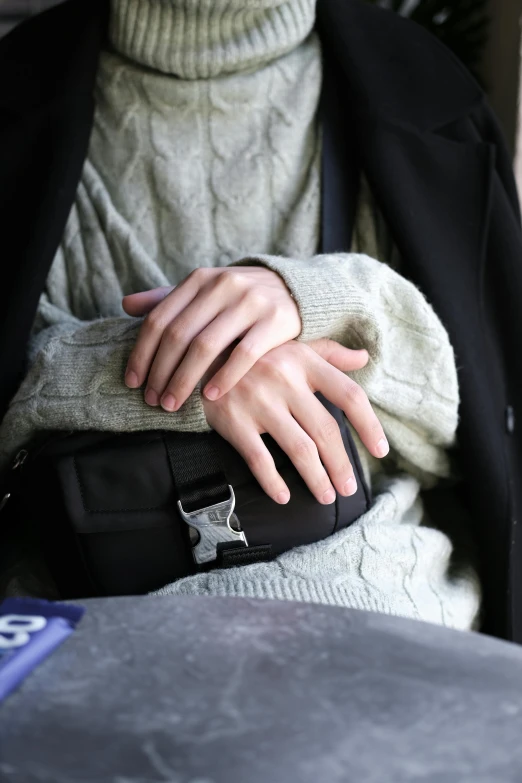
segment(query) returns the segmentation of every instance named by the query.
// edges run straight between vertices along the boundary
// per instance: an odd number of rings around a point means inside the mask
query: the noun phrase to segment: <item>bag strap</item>
[[[218,434],[213,431],[202,433],[168,432],[163,433],[173,479],[177,491],[180,516],[196,534],[192,549],[195,562],[201,568],[211,565],[223,568],[257,562],[271,558],[271,545],[250,547],[235,512],[235,497],[232,486],[227,482],[215,443]]]
[[[216,449],[211,441],[213,433],[166,432],[164,436],[171,469],[178,493],[178,497],[186,514],[206,506],[221,503],[228,500],[230,496],[229,487]]]
[[[318,253],[350,252],[356,219],[362,168],[359,144],[355,134],[355,125],[350,116],[354,109],[347,98],[339,88],[338,66],[331,56],[326,57],[323,51],[323,76],[320,100],[318,110],[322,131],[321,223],[321,230]]]

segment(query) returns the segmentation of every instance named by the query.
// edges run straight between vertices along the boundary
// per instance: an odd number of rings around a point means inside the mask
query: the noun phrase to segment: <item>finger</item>
[[[372,455],[380,458],[386,456],[389,450],[389,446],[381,424],[375,413],[365,392],[358,384],[339,370],[327,362],[323,361],[318,357],[317,363],[311,362],[308,371],[308,379],[314,390],[320,392],[335,405],[343,410],[345,414],[358,433],[362,441]]]
[[[243,338],[233,350],[228,360],[208,382],[205,387],[204,394],[209,400],[215,400],[221,397],[233,388],[255,364],[258,360],[272,349],[286,342],[286,336],[279,331],[279,336],[275,334],[273,324],[267,319],[262,319],[250,327]],[[236,335],[242,332],[239,328]]]
[[[169,325],[197,296],[199,289],[198,278],[190,274],[181,284],[177,286],[158,304],[154,307],[146,317],[140,329],[136,343],[129,357],[125,375],[125,383],[131,387],[138,387],[145,381],[165,331]]]
[[[368,352],[364,349],[350,349],[328,338],[324,338],[307,343],[317,354],[340,370],[344,372],[361,369],[368,363],[369,357]]]
[[[136,317],[144,316],[148,313],[157,305],[172,291],[177,287],[171,286],[153,289],[125,296],[122,300],[122,306],[124,310],[128,315]]]
[[[236,449],[246,462],[250,470],[266,494],[279,504],[287,504],[290,498],[290,492],[285,482],[278,472],[273,458],[252,422],[248,424],[241,420],[237,428],[222,435]]]
[[[334,486],[342,495],[347,496],[353,495],[357,490],[357,484],[352,466],[346,451],[338,423],[319,400],[310,391],[310,395],[300,395],[290,407],[290,411],[296,420],[317,446],[320,458]]]
[[[163,358],[163,342],[160,347],[149,377],[148,385],[156,390],[161,396],[161,403],[165,409],[171,411],[178,410],[219,355],[252,325],[252,313],[249,313],[244,303],[240,302],[237,306],[228,308],[217,315],[208,327],[195,336],[178,366],[175,363],[178,352],[168,353]]]
[[[289,457],[312,493],[321,504],[330,504],[335,500],[336,494],[329,477],[321,462],[316,444],[295,419],[288,410],[275,409],[265,414],[263,424],[267,431]]]

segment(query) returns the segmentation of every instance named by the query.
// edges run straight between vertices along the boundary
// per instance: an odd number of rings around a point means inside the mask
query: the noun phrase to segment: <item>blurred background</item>
[[[522,0],[365,0],[387,8],[392,12],[408,16],[429,29],[454,51],[485,89],[503,127],[507,142],[513,156],[519,189],[522,193]],[[62,0],[0,0],[0,37],[27,16],[57,3]]]

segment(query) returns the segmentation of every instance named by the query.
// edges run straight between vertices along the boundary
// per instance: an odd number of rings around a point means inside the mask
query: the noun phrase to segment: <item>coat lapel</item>
[[[367,177],[409,271],[441,302],[452,308],[460,293],[455,289],[456,298],[447,296],[447,280],[452,279],[454,288],[469,284],[469,277],[459,274],[459,269],[476,270],[472,281],[478,286],[481,265],[483,261],[489,223],[491,186],[495,160],[495,148],[488,143],[471,141],[461,142],[448,139],[435,132],[407,129],[396,124],[382,125],[372,127],[362,126],[364,141],[361,146]]]
[[[421,130],[435,130],[468,113],[469,107],[483,102],[482,91],[459,60],[422,27],[392,12],[384,10],[363,0],[317,0],[317,26],[323,46],[337,64],[339,79],[346,80],[354,109],[358,112],[381,117]]]
[[[87,150],[93,111],[92,93],[101,42],[105,33],[107,0],[75,0],[58,6],[25,22],[0,42],[0,213],[2,217],[2,254],[6,261],[2,268],[2,283],[7,294],[0,315],[0,359],[3,370],[0,382],[0,418],[23,377],[26,347],[40,295],[57,248],[74,198]]]
[[[452,139],[452,126],[483,102],[480,88],[446,48],[433,44],[433,38],[420,27],[389,12],[360,1],[318,0],[318,29],[329,68],[335,71],[347,114],[355,133],[362,166],[404,261],[409,277],[434,295],[443,308],[453,307],[456,299],[447,297],[444,290],[450,276],[456,286],[469,286],[469,275],[458,276],[456,269],[476,270],[471,279],[477,287],[483,260],[489,222],[490,198],[496,151],[488,142]],[[423,35],[427,37],[426,47],[422,47]],[[410,26],[416,27],[412,37]]]

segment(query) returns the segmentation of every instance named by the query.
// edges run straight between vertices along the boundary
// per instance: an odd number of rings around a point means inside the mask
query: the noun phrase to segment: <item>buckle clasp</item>
[[[193,556],[197,564],[209,563],[217,559],[217,544],[222,543],[227,543],[231,542],[248,546],[245,534],[241,529],[239,521],[234,511],[235,503],[235,496],[232,486],[228,485],[230,492],[230,498],[219,503],[187,513],[183,509],[181,501],[177,501],[178,507],[182,517],[188,525],[196,530],[199,535],[199,540],[193,546]]]

